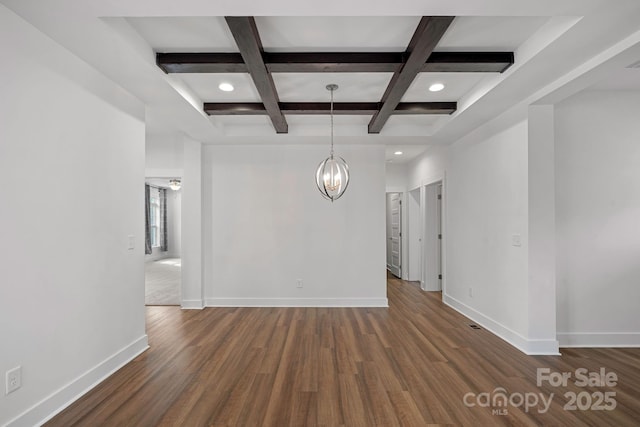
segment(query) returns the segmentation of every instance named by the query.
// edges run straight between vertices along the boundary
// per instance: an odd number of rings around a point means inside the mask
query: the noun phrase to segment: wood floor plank
[[[365,407],[366,401],[360,394],[357,379],[355,374],[347,373],[339,374],[339,382],[340,392],[338,396],[343,410],[343,414],[345,421],[345,426],[364,427],[376,425],[372,414],[373,410],[368,411]]]
[[[389,308],[209,308],[199,311],[167,307],[147,307],[147,326],[150,348],[45,424],[49,426],[366,426],[557,426],[633,426],[640,417],[640,349],[562,349],[563,356],[527,356],[486,330],[469,328],[473,322],[443,304],[441,294],[422,292],[415,283],[388,277]],[[579,386],[570,381],[566,386],[536,385],[537,372],[541,367],[560,374],[582,368],[595,372],[603,368],[619,375],[616,387]],[[490,394],[501,387],[508,393],[554,395],[547,413],[511,404],[504,413],[495,412],[496,407],[478,405],[480,393]],[[566,410],[566,393],[586,393],[590,396],[604,391],[615,392],[616,410]]]
[[[318,398],[318,424],[327,426],[335,424],[344,424],[344,419],[340,400],[336,398],[340,392],[337,372],[337,363],[335,353],[335,349],[329,348],[321,348],[319,356]]]

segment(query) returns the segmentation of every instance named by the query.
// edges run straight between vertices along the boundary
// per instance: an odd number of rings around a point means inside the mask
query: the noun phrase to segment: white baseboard
[[[206,307],[388,307],[388,302],[387,298],[208,298],[206,301]]]
[[[130,361],[149,348],[146,334],[133,342],[50,395],[9,422],[6,427],[32,426],[41,425],[53,417],[89,391]]]
[[[603,333],[573,333],[559,332],[557,336],[560,343],[560,347],[618,347],[635,348],[640,347],[640,333],[621,333],[617,332]]]
[[[421,280],[421,289],[425,291],[426,292],[437,292],[442,291],[442,287],[440,283],[436,283],[435,284],[428,282],[422,282]],[[436,280],[436,282],[440,281]]]
[[[479,312],[465,304],[450,296],[443,294],[443,302],[447,305],[483,327],[518,349],[528,355],[560,355],[558,341],[554,340],[531,340],[524,337],[518,333]]]
[[[204,305],[202,300],[182,300],[181,304],[181,308],[184,309],[203,309]]]

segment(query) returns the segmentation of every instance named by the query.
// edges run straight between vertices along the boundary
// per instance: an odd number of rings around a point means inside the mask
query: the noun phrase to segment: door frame
[[[192,307],[187,306],[184,301],[185,289],[185,270],[184,266],[185,262],[188,264],[192,263],[193,258],[197,254],[184,253],[183,248],[184,240],[183,233],[185,226],[185,207],[183,195],[181,195],[180,204],[180,212],[181,216],[180,221],[180,232],[181,242],[180,246],[181,258],[181,271],[180,278],[181,282],[180,289],[180,307],[183,309]],[[184,169],[179,169],[161,168],[153,169],[147,168],[145,171],[145,178],[175,178],[179,177],[184,184]],[[143,289],[145,289],[145,284],[143,281]]]
[[[385,195],[385,215],[387,234],[385,238],[387,245],[387,260],[388,262],[390,257],[389,250],[389,243],[388,239],[392,239],[389,235],[389,228],[391,225],[390,220],[390,214],[389,203],[391,195],[398,195],[398,222],[399,220],[398,229],[398,272],[397,277],[402,279],[406,277],[405,260],[405,248],[404,235],[406,226],[404,217],[405,213],[403,207],[404,196],[405,192],[401,191],[387,191]],[[393,269],[393,265],[390,265],[387,261],[387,268],[392,274],[396,275]]]

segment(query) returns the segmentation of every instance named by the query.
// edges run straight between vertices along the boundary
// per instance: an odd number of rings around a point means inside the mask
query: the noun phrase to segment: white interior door
[[[438,291],[442,290],[442,227],[442,184],[439,182],[425,187],[425,206],[424,241],[424,260],[423,264],[424,290],[429,291]]]
[[[387,256],[388,260],[388,268],[396,277],[401,277],[401,255],[402,240],[401,227],[402,205],[400,193],[390,193],[388,196],[388,204],[387,229],[389,230],[387,241],[388,252]]]

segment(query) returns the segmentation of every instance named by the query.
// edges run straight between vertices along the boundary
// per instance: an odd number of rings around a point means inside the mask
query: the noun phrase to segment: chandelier
[[[171,189],[172,190],[176,191],[180,189],[181,187],[181,180],[179,179],[173,179],[169,180],[169,186]]]
[[[330,84],[325,87],[331,94],[331,104],[330,109],[331,125],[330,156],[320,163],[316,172],[316,183],[319,190],[324,197],[332,202],[340,198],[346,190],[349,183],[349,169],[345,160],[338,156],[334,156],[334,128],[333,105],[333,99],[334,91],[338,89],[338,85],[334,84]]]

